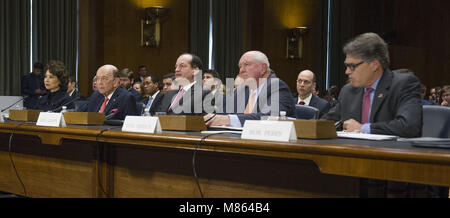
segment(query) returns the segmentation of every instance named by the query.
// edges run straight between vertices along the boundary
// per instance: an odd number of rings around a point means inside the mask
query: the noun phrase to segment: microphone
[[[1,110],[0,112],[3,112],[9,109],[14,106],[21,101],[25,100],[26,98],[31,97],[29,95],[26,95],[22,96],[22,98],[6,108]]]
[[[81,97],[79,96],[74,98],[73,99],[66,103],[60,106],[55,109],[51,110],[51,112],[57,112],[61,110],[63,106],[65,106],[69,105],[69,104],[74,102],[75,101],[80,99]]]

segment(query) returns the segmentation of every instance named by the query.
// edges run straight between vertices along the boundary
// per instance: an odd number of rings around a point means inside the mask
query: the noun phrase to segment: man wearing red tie
[[[98,90],[91,95],[88,100],[88,105],[81,111],[91,112],[95,112],[104,113],[110,119],[118,119],[123,120],[128,115],[140,115],[137,110],[135,97],[131,94],[124,88],[119,85],[120,80],[119,77],[119,71],[115,66],[111,65],[104,65],[98,69],[96,74],[97,80],[97,86]]]
[[[321,98],[314,95],[313,91],[316,85],[316,79],[315,75],[312,71],[308,70],[303,70],[305,71],[300,72],[298,76],[297,83],[297,89],[298,97],[294,98],[295,104],[305,105],[317,108],[319,111],[320,117],[326,113],[327,113],[330,108],[329,103],[325,100]]]

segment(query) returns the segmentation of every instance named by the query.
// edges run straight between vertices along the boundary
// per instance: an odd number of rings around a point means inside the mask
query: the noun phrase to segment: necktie
[[[369,122],[369,113],[371,104],[370,95],[373,90],[373,89],[369,87],[370,88],[366,88],[366,89],[363,100],[362,111],[361,123],[364,124]]]
[[[99,113],[104,113],[104,111],[106,108],[107,102],[109,101],[108,97],[105,97],[104,102],[103,102],[99,111]]]
[[[182,97],[185,91],[183,88],[181,88],[178,93],[175,99],[172,103],[170,107],[169,106],[169,110],[172,110],[176,103],[178,103]]]
[[[256,91],[252,91],[249,99],[247,105],[246,109],[244,113],[247,114],[251,114],[253,109],[255,95]]]
[[[150,108],[153,98],[151,97],[149,97],[148,104],[147,102],[146,108]]]
[[[303,101],[301,101],[297,104],[301,105],[305,105],[305,102]]]

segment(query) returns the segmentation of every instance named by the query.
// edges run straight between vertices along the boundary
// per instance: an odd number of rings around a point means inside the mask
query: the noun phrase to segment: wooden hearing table
[[[193,198],[200,197],[200,192],[193,174],[193,161],[201,190],[205,197],[215,198],[306,197],[359,197],[359,178],[366,178],[445,186],[450,186],[450,151],[415,148],[404,142],[371,142],[356,140],[301,140],[285,143],[264,141],[242,140],[236,135],[212,136],[205,139],[199,132],[164,132],[160,134],[146,134],[122,132],[116,127],[99,126],[95,127],[71,126],[64,128],[52,128],[36,126],[32,123],[0,122],[0,190],[21,195],[25,194],[16,174],[9,156],[9,141],[12,133],[11,153],[17,172],[25,187],[28,197],[69,197],[73,198],[98,197],[144,197]]]

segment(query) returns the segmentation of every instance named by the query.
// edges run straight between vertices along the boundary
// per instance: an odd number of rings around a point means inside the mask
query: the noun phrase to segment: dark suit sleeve
[[[389,121],[372,123],[371,126],[371,133],[376,134],[385,134],[396,135],[402,137],[420,137],[422,129],[422,107],[420,93],[420,83],[417,77],[410,75],[406,79],[401,81],[400,84],[393,84],[393,88],[396,93],[389,93],[396,96],[397,101],[395,105],[390,105],[391,108],[396,108],[394,119]]]

